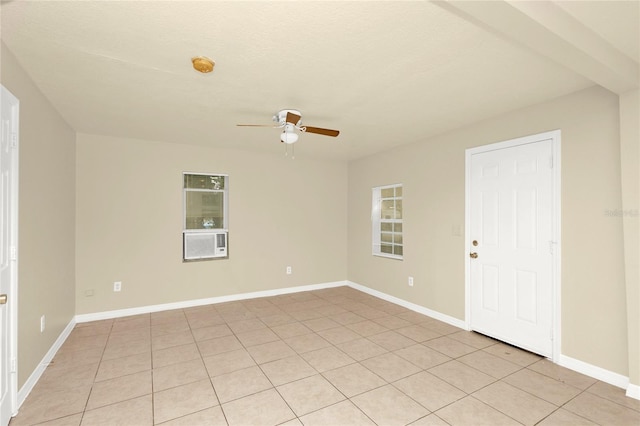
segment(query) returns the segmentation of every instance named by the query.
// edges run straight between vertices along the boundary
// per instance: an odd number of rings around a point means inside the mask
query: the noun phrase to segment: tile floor
[[[640,401],[625,397],[623,390],[558,366],[542,358],[475,333],[465,331],[347,287],[337,288],[155,313],[77,325],[10,425],[259,425],[562,425],[640,425]]]

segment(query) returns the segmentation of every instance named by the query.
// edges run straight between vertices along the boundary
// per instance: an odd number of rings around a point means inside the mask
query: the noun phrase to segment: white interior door
[[[468,208],[469,231],[467,235],[469,248],[468,283],[471,329],[542,355],[551,357],[553,353],[554,321],[554,250],[556,241],[554,237],[554,141],[546,134],[509,144],[503,143],[468,154]]]
[[[16,254],[17,232],[17,166],[18,100],[9,92],[5,88],[0,86],[0,94],[1,104],[0,113],[1,119],[0,168],[0,197],[1,201],[0,218],[0,392],[0,425],[7,426],[15,408],[17,394],[16,384],[15,363],[15,292],[17,276]]]

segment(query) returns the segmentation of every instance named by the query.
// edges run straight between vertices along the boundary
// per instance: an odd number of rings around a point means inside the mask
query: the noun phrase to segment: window
[[[228,204],[228,176],[219,174],[183,173],[183,208],[184,212],[183,235],[183,260],[197,260],[227,256]]]
[[[402,208],[402,184],[391,185],[373,188],[372,193],[372,225],[373,247],[373,255],[401,259],[403,258],[403,241],[402,230],[403,224],[402,219],[403,215]]]

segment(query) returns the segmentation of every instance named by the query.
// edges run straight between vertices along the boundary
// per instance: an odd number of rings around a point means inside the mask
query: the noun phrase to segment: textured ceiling
[[[433,136],[501,113],[551,99],[598,83],[586,72],[562,64],[539,48],[533,48],[456,10],[456,3],[383,1],[377,2],[169,1],[22,1],[3,2],[1,6],[1,38],[31,77],[70,125],[80,132],[220,147],[282,152],[277,129],[236,127],[237,123],[270,124],[273,113],[286,107],[301,110],[306,125],[340,129],[338,139],[305,133],[296,144],[296,155],[351,160]],[[562,5],[553,8],[551,16],[560,9],[584,26],[585,34],[603,40],[617,57],[637,71],[638,51],[638,3],[632,0],[610,8],[607,2]],[[192,70],[190,58],[201,54],[216,61],[215,72],[204,75]]]

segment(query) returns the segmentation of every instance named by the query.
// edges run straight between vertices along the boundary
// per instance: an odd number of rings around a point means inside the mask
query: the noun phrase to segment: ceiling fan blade
[[[335,137],[339,135],[339,131],[338,130],[334,130],[315,127],[308,126],[304,126],[303,128],[305,132],[310,133],[314,133],[329,136]]]
[[[297,125],[301,118],[301,116],[293,113],[291,112],[287,112],[286,118],[286,122],[289,123],[296,125]]]

